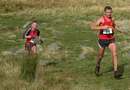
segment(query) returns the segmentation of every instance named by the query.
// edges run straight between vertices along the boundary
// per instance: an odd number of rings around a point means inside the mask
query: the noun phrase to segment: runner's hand
[[[102,29],[106,29],[110,28],[110,26],[102,26]]]
[[[27,38],[32,38],[30,35],[28,36],[25,37]]]

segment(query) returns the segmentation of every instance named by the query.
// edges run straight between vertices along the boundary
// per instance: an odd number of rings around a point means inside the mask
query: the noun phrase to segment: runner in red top
[[[37,28],[37,23],[36,22],[32,22],[32,24],[30,30],[29,29],[25,36],[26,39],[25,48],[28,52],[30,54],[36,54],[37,52],[37,48],[36,43],[37,45],[36,40],[38,37],[39,39],[39,34],[40,34],[39,30]]]
[[[101,17],[101,20],[99,26],[109,26],[108,31],[107,33],[106,31],[108,30],[100,29],[99,38],[99,39],[104,40],[108,40],[116,38],[114,36],[114,32],[115,24],[113,20],[112,21],[112,17],[108,17],[104,15],[105,16]],[[109,32],[109,30],[111,30],[110,33]]]
[[[95,71],[95,73],[98,77],[101,73],[100,72],[100,63],[104,55],[105,48],[108,47],[110,49],[112,56],[113,65],[114,69],[114,77],[116,78],[120,78],[121,76],[121,75],[118,71],[117,66],[118,68],[117,55],[117,50],[116,52],[117,48],[116,50],[115,38],[114,34],[115,30],[115,25],[114,21],[112,17],[112,7],[110,6],[106,6],[104,9],[104,14],[100,19],[95,22],[97,23],[92,24],[91,28],[99,31],[98,40],[99,38],[98,43],[99,47],[99,51],[98,53],[96,66]]]

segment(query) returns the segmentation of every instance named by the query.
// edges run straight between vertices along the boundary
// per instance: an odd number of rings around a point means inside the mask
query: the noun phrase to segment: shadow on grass
[[[127,63],[123,64],[122,64],[118,66],[118,75],[119,73],[122,77],[123,76],[125,67],[127,64]],[[104,73],[112,72],[113,71],[113,67],[110,67],[108,70],[103,72]],[[121,77],[121,79],[122,79],[122,78]]]
[[[35,78],[36,67],[38,62],[38,56],[32,56],[34,57],[28,56],[27,56],[23,58],[21,65],[21,72],[20,76],[21,78],[30,82],[34,80]]]
[[[119,73],[123,76],[124,72],[125,64],[123,64],[119,66],[118,69]]]

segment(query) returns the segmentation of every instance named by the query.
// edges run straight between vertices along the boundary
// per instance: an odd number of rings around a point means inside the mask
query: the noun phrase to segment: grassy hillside
[[[129,43],[130,39],[129,35],[130,31],[129,27],[130,23],[129,18],[130,20],[129,0],[97,0],[80,0],[21,0],[1,0],[0,3],[0,56],[0,90],[130,90],[130,87],[127,83],[130,82],[130,74],[129,70],[130,66],[130,45]],[[94,76],[95,60],[97,53],[98,48],[97,45],[97,36],[96,38],[97,33],[91,30],[89,26],[89,22],[93,21],[102,15],[102,11],[104,6],[109,4],[113,6],[114,10],[114,16],[118,25],[120,26],[121,30],[128,32],[128,35],[124,35],[117,32],[116,35],[116,39],[117,39],[116,43],[118,47],[118,54],[120,69],[124,70],[123,78],[119,80],[115,80],[113,77],[111,56],[109,50],[106,50],[105,56],[102,63],[102,68],[103,76],[99,77]],[[21,32],[23,31],[23,27],[26,23],[32,19],[32,18],[36,18],[38,20],[42,38],[43,38],[44,42],[43,44],[38,46],[39,52],[38,57],[29,57],[25,55],[23,47],[24,47],[24,41],[21,37]]]

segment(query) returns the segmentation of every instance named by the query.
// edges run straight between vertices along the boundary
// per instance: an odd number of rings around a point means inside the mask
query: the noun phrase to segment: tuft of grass
[[[35,75],[36,71],[37,64],[38,60],[38,57],[37,56],[33,57],[30,56],[26,56],[26,58],[23,58],[21,65],[21,72],[20,77],[25,80],[30,81],[28,82],[35,80],[35,77],[36,73]]]

